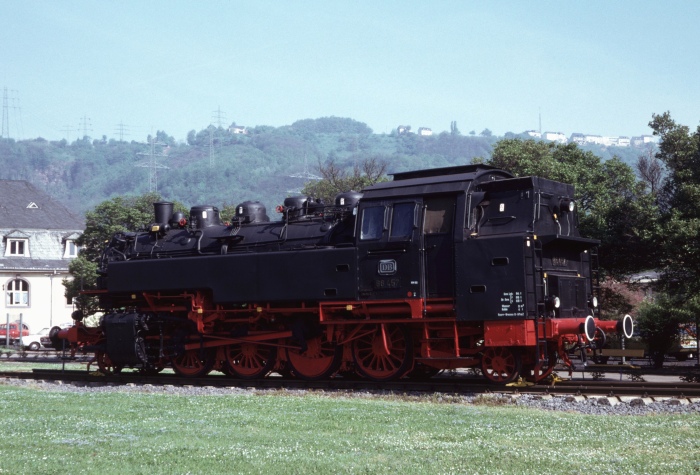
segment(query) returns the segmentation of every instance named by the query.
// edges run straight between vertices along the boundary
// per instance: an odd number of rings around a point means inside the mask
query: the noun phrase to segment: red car
[[[18,322],[14,322],[9,324],[9,330],[10,344],[12,344],[20,338],[20,333],[19,329],[20,323]],[[4,344],[7,339],[8,329],[8,324],[2,324],[0,327],[0,344]],[[21,336],[28,336],[30,333],[29,328],[26,324],[22,324],[22,329]]]

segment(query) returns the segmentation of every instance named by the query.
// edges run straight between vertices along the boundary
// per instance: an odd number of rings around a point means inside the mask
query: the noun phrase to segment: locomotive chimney
[[[155,223],[160,224],[167,224],[170,218],[173,213],[174,206],[172,202],[157,202],[153,203],[154,207],[155,217]]]

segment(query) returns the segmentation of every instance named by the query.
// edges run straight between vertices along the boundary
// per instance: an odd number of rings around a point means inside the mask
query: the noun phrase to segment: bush
[[[665,355],[677,341],[679,334],[679,324],[694,320],[687,303],[676,297],[660,294],[654,302],[643,303],[639,308],[637,323],[638,328],[643,340],[646,342],[649,354],[653,360],[655,368],[662,367]]]

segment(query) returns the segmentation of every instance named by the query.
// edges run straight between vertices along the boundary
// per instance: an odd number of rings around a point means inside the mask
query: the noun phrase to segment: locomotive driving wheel
[[[224,349],[226,372],[229,375],[243,379],[255,379],[265,377],[273,368],[275,361],[274,357],[276,349],[273,347],[250,342],[243,342],[226,346]]]
[[[370,380],[381,382],[398,379],[406,374],[411,368],[413,364],[412,338],[409,330],[404,325],[390,324],[381,324],[376,326],[375,330],[364,335],[355,340],[353,346],[353,357],[357,372]]]
[[[100,372],[106,375],[109,374],[117,374],[121,372],[123,366],[113,364],[109,356],[106,352],[102,351],[96,351],[96,361]]]
[[[483,352],[481,365],[483,375],[491,382],[501,384],[505,384],[515,381],[520,375],[522,364],[522,359],[520,353],[517,349],[510,347],[488,347]]]
[[[186,350],[176,356],[171,360],[172,368],[177,375],[187,377],[201,377],[207,375],[213,368],[215,361],[214,353],[211,350],[196,348],[190,350]]]
[[[523,366],[523,373],[528,375],[528,380],[534,382],[539,382],[549,377],[552,373],[558,361],[558,354],[556,348],[550,348],[546,359],[538,365],[531,365],[528,367]]]
[[[306,350],[291,348],[287,348],[287,358],[290,365],[292,373],[300,379],[311,380],[325,379],[337,372],[342,362],[342,347],[332,342],[327,341],[324,334],[312,339],[306,340]]]

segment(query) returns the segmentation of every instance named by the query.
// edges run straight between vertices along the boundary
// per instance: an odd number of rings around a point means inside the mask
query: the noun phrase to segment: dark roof
[[[26,181],[16,180],[0,180],[0,227],[5,228],[32,229],[52,229],[81,230],[85,228],[84,220],[69,210],[62,204],[55,200],[45,192],[38,189]]]
[[[471,165],[464,165],[448,167],[428,169],[418,170],[403,172],[390,173],[393,177],[394,181],[416,178],[423,178],[439,176],[474,173],[486,170],[499,170],[498,168],[482,164],[473,164]]]
[[[0,260],[0,272],[5,271],[19,272],[20,271],[44,271],[46,272],[55,270],[60,271],[67,271],[71,260],[69,259],[50,259],[4,258]]]
[[[404,196],[440,193],[450,193],[460,191],[467,191],[474,184],[482,183],[487,181],[513,178],[512,174],[503,170],[488,166],[478,165],[474,166],[461,166],[401,173],[394,174],[394,181],[376,183],[362,190],[363,200]]]

